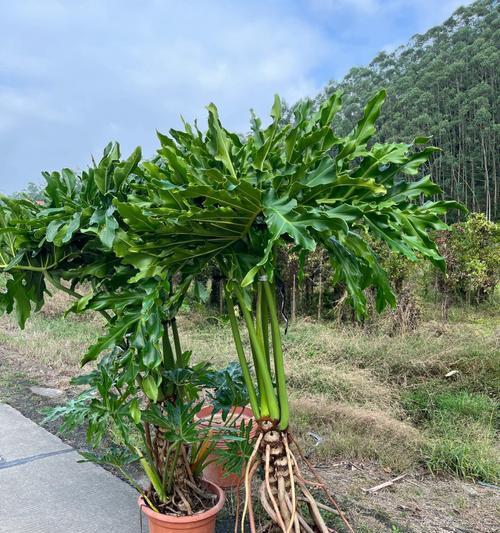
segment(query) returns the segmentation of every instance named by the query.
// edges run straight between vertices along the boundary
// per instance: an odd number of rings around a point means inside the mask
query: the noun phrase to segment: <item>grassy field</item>
[[[300,434],[306,447],[313,444],[306,434],[311,431],[321,435],[322,441],[315,451],[319,460],[335,462],[340,459],[359,461],[374,461],[397,472],[424,466],[435,473],[446,472],[463,478],[498,483],[500,472],[496,435],[499,419],[495,395],[500,389],[500,367],[498,317],[494,309],[453,309],[447,323],[434,319],[435,309],[428,307],[419,326],[412,334],[391,336],[387,317],[381,317],[367,327],[344,326],[302,319],[291,325],[284,341],[295,431]],[[22,355],[22,365],[46,376],[51,383],[64,388],[68,387],[70,377],[79,371],[79,359],[85,348],[97,336],[101,326],[99,317],[64,316],[67,299],[59,293],[21,331],[10,317],[1,318],[0,344]],[[192,312],[180,321],[184,347],[193,350],[196,358],[210,360],[217,368],[235,359],[230,328],[218,318]]]
[[[481,507],[471,498],[462,495],[461,480],[498,484],[500,480],[498,392],[500,388],[500,365],[498,313],[493,307],[451,309],[448,322],[441,322],[437,307],[429,305],[424,310],[421,322],[415,331],[406,335],[393,335],[389,316],[373,319],[363,327],[302,319],[291,324],[284,340],[294,430],[315,462],[334,486],[365,515],[376,516],[378,525],[364,525],[366,516],[358,523],[358,531],[441,531],[430,526],[443,513],[464,513],[464,526],[470,526],[474,512],[476,516],[472,531],[487,531],[484,516],[495,516],[483,506],[498,506],[495,489],[481,499]],[[54,386],[73,394],[69,379],[80,371],[79,360],[85,349],[98,335],[102,324],[99,316],[79,317],[63,314],[68,302],[64,294],[56,294],[44,308],[29,321],[24,331],[20,331],[12,317],[0,317],[0,401],[8,401],[39,421],[41,417],[34,413],[44,404],[35,398],[26,396],[26,383]],[[184,348],[193,350],[196,359],[209,359],[215,367],[220,367],[235,359],[230,328],[221,319],[191,310],[179,320]],[[420,482],[428,473],[442,476],[420,484],[420,492],[408,485],[405,493],[385,500],[368,500],[362,488],[404,472]],[[400,504],[414,498],[423,509],[423,500],[428,499],[430,519],[419,529],[400,526],[415,523]],[[443,494],[451,487],[444,510],[434,498],[436,489]],[[321,436],[321,443],[315,448],[309,431]],[[352,468],[347,477],[337,467]],[[80,448],[84,436],[71,443]]]

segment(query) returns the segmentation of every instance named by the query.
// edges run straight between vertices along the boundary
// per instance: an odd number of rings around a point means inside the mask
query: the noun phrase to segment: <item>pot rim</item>
[[[250,406],[246,405],[247,406],[235,406],[231,407],[231,410],[238,413],[238,416],[240,416],[244,419],[255,419],[253,412]],[[194,417],[202,423],[205,419],[209,419],[215,407],[211,404],[205,404]]]
[[[147,505],[142,496],[139,496],[138,503],[140,510],[149,518],[159,521],[164,522],[187,523],[191,523],[207,519],[217,514],[222,508],[225,502],[225,494],[223,489],[214,483],[210,481],[202,479],[200,481],[204,484],[214,493],[218,496],[218,500],[216,504],[208,510],[192,515],[180,516],[176,516],[164,514],[154,511]]]

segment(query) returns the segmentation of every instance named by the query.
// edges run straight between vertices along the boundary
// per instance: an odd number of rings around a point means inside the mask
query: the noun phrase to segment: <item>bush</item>
[[[440,253],[445,258],[447,266],[446,273],[437,272],[437,288],[444,296],[446,300],[453,299],[478,305],[494,293],[500,272],[500,226],[494,222],[488,221],[483,214],[476,213],[470,215],[467,221],[453,225],[450,230],[441,232],[437,238]]]

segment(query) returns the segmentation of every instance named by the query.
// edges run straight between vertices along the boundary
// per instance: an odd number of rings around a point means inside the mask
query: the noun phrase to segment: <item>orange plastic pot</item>
[[[215,529],[217,513],[222,509],[225,500],[224,491],[219,487],[209,481],[204,480],[206,488],[211,492],[217,495],[218,499],[216,505],[209,510],[189,516],[175,516],[162,514],[154,511],[145,503],[142,497],[139,497],[138,502],[140,509],[146,516],[148,520],[149,533],[173,533],[182,531],[192,533],[214,533]]]
[[[223,466],[219,464],[215,461],[216,457],[213,453],[206,459],[210,462],[205,468],[203,472],[203,479],[211,482],[222,488],[233,488],[239,486],[243,478],[244,472],[240,475],[233,473],[227,474]],[[247,423],[251,420],[254,421],[253,412],[249,407],[234,407],[231,414],[241,415],[236,424],[239,426],[241,422]],[[196,416],[200,419],[209,421],[213,411],[213,407],[209,405],[202,408]],[[228,445],[222,440],[217,442],[216,447],[223,448]],[[254,436],[257,428],[254,423],[251,432],[251,436]],[[213,419],[212,426],[222,425]]]

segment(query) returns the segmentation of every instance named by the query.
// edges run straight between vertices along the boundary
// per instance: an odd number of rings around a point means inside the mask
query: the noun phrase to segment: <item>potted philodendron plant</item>
[[[216,440],[224,438],[230,441],[225,452],[231,469],[241,469],[249,430],[243,426],[237,433],[229,423],[212,428],[210,424],[201,424],[197,416],[208,393],[219,411],[228,412],[233,405],[247,404],[241,373],[233,364],[229,369],[215,372],[205,363],[190,364],[191,352],[182,350],[176,316],[191,283],[191,276],[186,275],[176,284],[164,269],[145,270],[140,255],[135,255],[132,261],[121,259],[132,235],[113,202],[128,201],[144,188],[139,149],[123,162],[117,145],[110,144],[99,164],[77,175],[66,168],[60,173],[47,174],[43,202],[35,202],[27,198],[0,198],[0,271],[7,274],[6,288],[0,295],[0,311],[15,312],[20,326],[24,326],[32,311],[43,307],[45,295],[53,288],[66,292],[74,299],[69,311],[77,313],[92,311],[100,313],[104,320],[103,333],[82,358],[82,365],[98,361],[87,375],[77,377],[74,383],[87,386],[86,390],[63,407],[56,408],[49,416],[62,416],[65,429],[86,424],[89,443],[96,446],[111,431],[118,436],[119,446],[108,449],[103,455],[87,452],[86,459],[115,466],[141,492],[140,504],[150,521],[150,531],[161,531],[177,524],[190,531],[213,531],[216,514],[223,504],[224,496],[220,488],[202,479],[202,472],[215,448]],[[138,460],[151,485],[142,490],[127,472],[127,464]]]
[[[341,105],[341,96],[335,92],[316,110],[309,101],[297,105],[292,122],[282,120],[280,99],[276,97],[271,114],[272,122],[266,127],[253,115],[250,134],[244,137],[223,129],[215,105],[208,105],[208,130],[205,134],[187,123],[183,131],[170,130],[169,135],[158,134],[161,145],[156,158],[144,165],[144,180],[148,184],[141,192],[140,202],[135,195],[112,203],[134,233],[132,240],[114,250],[124,262],[139,265],[142,272],[172,272],[185,280],[215,260],[226,279],[227,310],[242,371],[257,424],[253,453],[246,467],[245,484],[247,492],[243,515],[249,510],[250,529],[255,530],[252,508],[253,479],[260,465],[264,470],[258,496],[273,525],[286,532],[331,532],[317,504],[303,476],[298,458],[300,451],[291,429],[276,288],[276,251],[284,243],[292,243],[302,266],[308,254],[320,246],[328,253],[334,272],[334,280],[343,282],[358,316],[366,312],[365,289],[375,288],[377,311],[395,303],[393,292],[368,238],[381,241],[410,259],[427,258],[443,269],[444,264],[428,231],[447,227],[440,218],[449,208],[461,208],[457,203],[441,200],[441,189],[426,176],[421,177],[425,164],[437,148],[425,146],[427,138],[418,137],[411,143],[375,143],[371,141],[386,92],[380,91],[368,102],[361,120],[347,136],[336,136],[331,124]],[[234,306],[239,306],[250,343],[249,357],[255,369],[257,386],[253,381]],[[348,530],[353,530],[338,508]],[[336,501],[327,493],[333,506]]]

